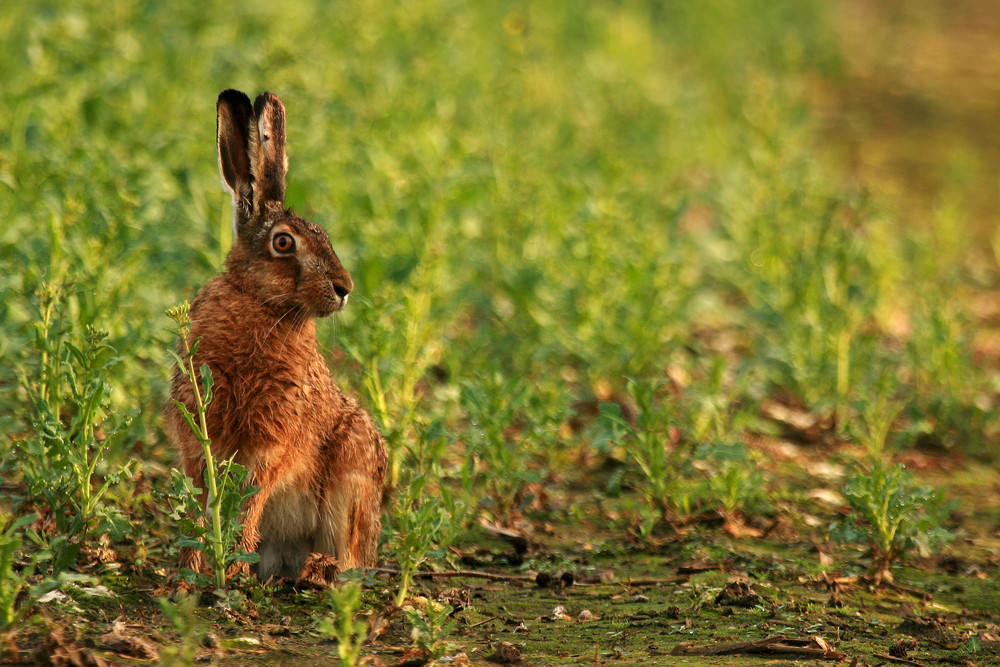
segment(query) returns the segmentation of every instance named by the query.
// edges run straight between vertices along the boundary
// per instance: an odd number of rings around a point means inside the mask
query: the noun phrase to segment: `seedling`
[[[492,512],[498,520],[505,520],[516,508],[524,485],[541,481],[545,476],[533,460],[534,450],[547,441],[546,423],[524,418],[529,408],[530,388],[519,377],[504,378],[498,371],[482,375],[478,381],[468,381],[462,386],[461,402],[469,421],[469,428],[463,435],[466,439],[466,476],[468,484],[485,486],[485,497],[492,505]]]
[[[683,473],[690,470],[690,461],[694,451],[690,446],[670,443],[670,429],[676,422],[669,402],[656,403],[657,396],[662,386],[660,382],[628,380],[628,390],[638,410],[634,422],[624,417],[619,406],[614,403],[601,404],[601,421],[599,425],[602,431],[596,440],[598,447],[615,442],[624,448],[630,462],[637,466],[643,477],[640,491],[647,507],[654,512],[659,521],[664,521],[678,507],[675,496]],[[646,519],[644,533],[652,529],[651,520]]]
[[[458,623],[455,619],[449,620],[450,615],[454,612],[454,608],[433,600],[428,600],[421,608],[405,609],[405,615],[412,626],[411,638],[416,648],[423,653],[423,657],[432,662],[440,658],[453,648],[452,644],[447,641],[448,636],[454,631]]]
[[[197,596],[191,595],[181,595],[174,601],[162,596],[158,601],[161,610],[168,619],[179,636],[179,644],[164,647],[161,651],[161,664],[166,666],[191,667],[196,663],[196,653],[206,633],[203,625],[196,616]]]
[[[872,548],[873,554],[869,574],[876,584],[893,581],[892,565],[913,550],[926,557],[954,537],[942,524],[955,504],[947,503],[942,490],[916,485],[912,476],[900,465],[890,465],[877,457],[867,466],[857,465],[847,478],[843,489],[852,513],[845,519],[834,524],[831,535],[839,541],[866,544]]]
[[[335,612],[334,618],[325,617],[319,621],[318,629],[337,640],[337,648],[340,664],[346,667],[354,667],[359,664],[361,650],[367,636],[366,622],[353,618],[361,606],[362,586],[358,583],[349,583],[338,587],[331,588],[329,594],[330,603]]]
[[[461,529],[466,511],[465,504],[456,501],[446,487],[439,487],[436,496],[425,495],[424,491],[427,480],[423,475],[416,474],[406,486],[405,496],[397,503],[392,514],[392,529],[394,534],[390,544],[398,560],[401,572],[399,586],[396,597],[396,605],[401,606],[406,599],[413,576],[420,566],[430,559],[443,556]]]
[[[740,510],[746,512],[755,510],[763,500],[765,492],[762,475],[742,444],[730,444],[716,443],[699,451],[699,457],[708,462],[710,469],[705,475],[703,494],[707,501],[729,516]]]

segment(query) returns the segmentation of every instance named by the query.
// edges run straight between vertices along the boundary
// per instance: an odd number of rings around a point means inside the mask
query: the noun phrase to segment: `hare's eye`
[[[295,248],[295,242],[293,236],[287,233],[276,234],[272,241],[272,247],[276,252],[285,254],[293,252]]]

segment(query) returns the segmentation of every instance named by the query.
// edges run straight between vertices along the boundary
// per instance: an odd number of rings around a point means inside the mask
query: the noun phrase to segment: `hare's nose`
[[[341,284],[334,284],[334,290],[337,295],[341,298],[345,298],[350,292],[349,288]]]

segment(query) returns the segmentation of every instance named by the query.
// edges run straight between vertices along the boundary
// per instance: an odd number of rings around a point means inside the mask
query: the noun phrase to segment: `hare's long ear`
[[[250,218],[254,203],[252,161],[251,153],[257,143],[255,137],[257,130],[254,123],[253,110],[249,99],[244,93],[231,89],[220,93],[217,104],[217,138],[220,169],[225,185],[233,196],[234,214],[234,233],[238,233],[238,228]]]
[[[273,202],[283,206],[286,188],[287,158],[285,151],[285,109],[280,99],[274,94],[265,92],[257,97],[254,103],[254,112],[257,119],[257,135],[259,139],[259,150],[254,156],[252,171],[255,182],[254,186],[255,204],[259,209],[268,203]]]

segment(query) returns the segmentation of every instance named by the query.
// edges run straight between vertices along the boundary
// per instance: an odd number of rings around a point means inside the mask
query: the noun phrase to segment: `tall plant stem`
[[[208,494],[207,504],[211,512],[212,547],[214,579],[217,587],[224,588],[226,583],[225,560],[221,521],[221,498],[218,491],[217,469],[211,450],[211,442],[208,431],[206,414],[207,409],[197,382],[194,367],[193,356],[188,342],[185,337],[184,344],[188,367],[189,378],[194,392],[199,422],[198,438],[203,448],[207,474]]]

